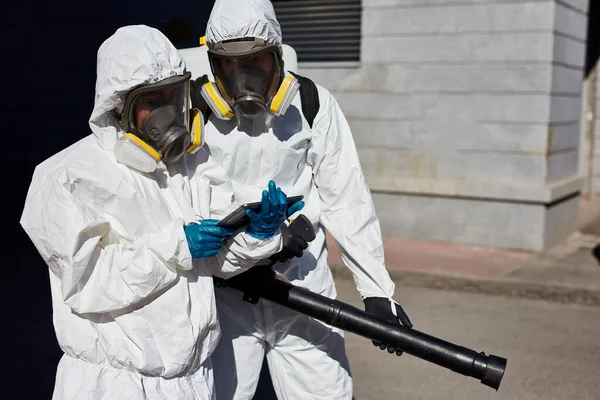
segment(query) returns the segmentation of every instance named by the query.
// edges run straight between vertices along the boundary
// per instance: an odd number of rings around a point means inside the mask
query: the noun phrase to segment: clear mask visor
[[[128,95],[125,105],[122,120],[127,131],[133,133],[158,150],[165,162],[173,162],[180,158],[189,144],[190,140],[190,88],[189,81],[192,74],[188,73],[183,76],[169,78],[155,84],[149,85],[132,90]]]
[[[281,71],[279,59],[273,49],[267,49],[253,54],[241,57],[227,57],[213,54],[209,55],[218,90],[229,105],[239,116],[251,118],[264,112],[281,82]]]

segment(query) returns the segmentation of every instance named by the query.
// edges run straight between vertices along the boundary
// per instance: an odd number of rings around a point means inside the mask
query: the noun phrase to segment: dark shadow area
[[[586,78],[590,73],[597,64],[600,58],[600,2],[597,0],[590,0],[588,18],[587,46],[586,51],[585,76]]]
[[[600,265],[600,244],[599,244],[595,246],[592,251],[592,254],[594,257],[598,262]]]
[[[170,0],[167,4],[150,1],[125,2],[113,0],[94,6],[72,0],[20,2],[9,0],[0,5],[3,21],[0,25],[3,76],[0,80],[0,106],[5,149],[1,161],[4,179],[1,217],[2,287],[0,296],[4,314],[0,338],[3,344],[1,373],[0,399],[51,399],[57,363],[62,353],[57,344],[52,324],[52,310],[47,267],[19,224],[26,194],[34,167],[45,159],[91,133],[87,122],[93,106],[96,70],[96,55],[99,45],[122,25],[145,24],[162,30],[178,48],[197,46],[199,37],[203,35],[213,1]]]
[[[265,358],[261,369],[259,382],[254,396],[253,400],[278,400],[274,390],[271,379],[266,358]]]

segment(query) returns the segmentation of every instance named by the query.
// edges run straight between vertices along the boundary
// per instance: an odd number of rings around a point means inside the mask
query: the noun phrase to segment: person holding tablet
[[[249,214],[249,227],[237,231],[217,226],[218,220],[211,219],[211,207],[230,207],[234,192],[230,180],[202,146],[203,123],[197,110],[190,110],[189,74],[179,53],[160,31],[142,25],[119,28],[98,50],[95,102],[89,122],[92,133],[38,165],[35,169],[20,223],[49,267],[56,337],[64,354],[58,366],[53,399],[186,399],[207,400],[215,398],[211,357],[220,336],[213,286],[214,272],[228,278],[283,249],[279,225],[286,219],[287,197],[272,182],[263,196],[261,208]],[[69,119],[65,117],[65,128],[69,128]]]

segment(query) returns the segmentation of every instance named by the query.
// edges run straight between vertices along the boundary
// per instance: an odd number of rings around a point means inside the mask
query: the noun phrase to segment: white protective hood
[[[274,46],[282,46],[282,38],[281,29],[276,17],[271,1],[267,0],[217,0],[214,5],[207,24],[206,33],[207,44],[209,48],[222,41],[236,39],[251,37],[260,38]]]
[[[185,63],[174,46],[159,30],[143,25],[137,25],[120,28],[100,46],[97,56],[97,75],[94,108],[89,120],[90,127],[96,138],[99,145],[106,150],[113,150],[117,140],[123,133],[116,118],[111,111],[115,109],[119,112],[122,110],[127,92],[138,85],[155,83],[173,76],[182,75],[186,72]]]

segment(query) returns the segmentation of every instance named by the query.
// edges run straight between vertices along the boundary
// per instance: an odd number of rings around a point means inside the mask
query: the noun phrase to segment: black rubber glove
[[[280,227],[283,243],[283,249],[279,252],[270,257],[270,261],[271,260],[278,262],[284,262],[295,257],[301,257],[303,254],[303,250],[308,247],[308,242],[299,235],[293,233],[291,229],[285,224],[282,224]]]
[[[387,298],[371,297],[363,300],[365,307],[365,311],[368,313],[390,322],[398,323],[412,329],[413,325],[401,306],[392,300]],[[386,344],[374,341],[373,344],[383,350],[387,348],[388,352],[391,354],[395,352],[398,356],[402,355],[402,351]]]

